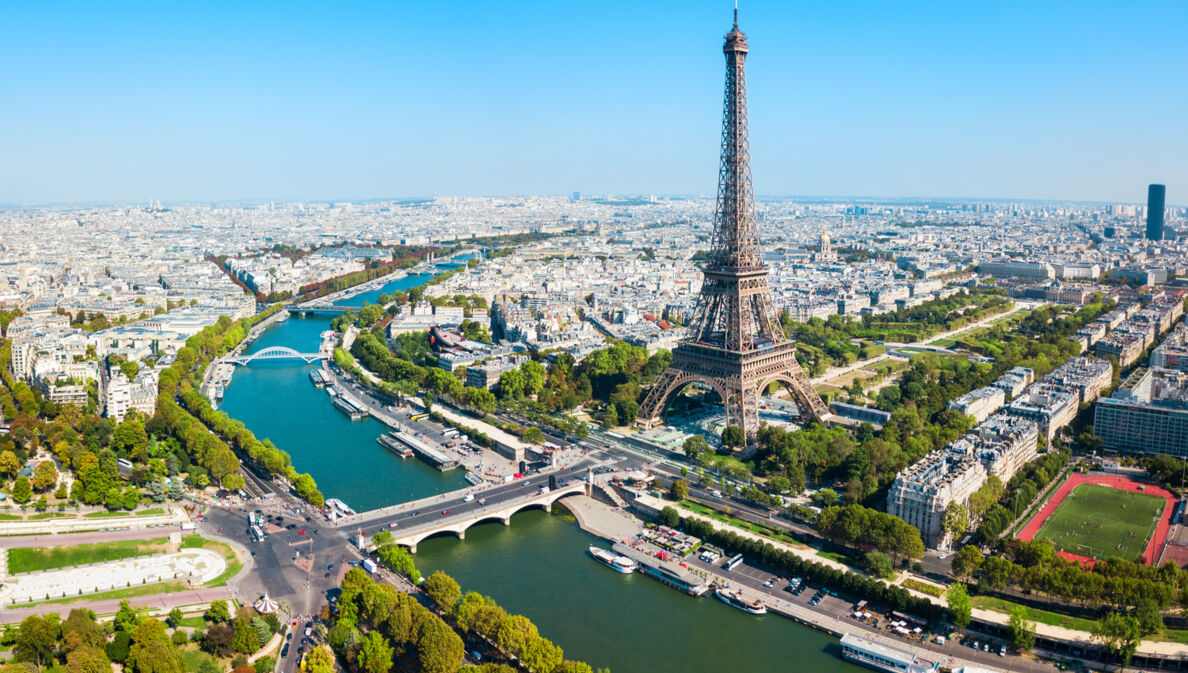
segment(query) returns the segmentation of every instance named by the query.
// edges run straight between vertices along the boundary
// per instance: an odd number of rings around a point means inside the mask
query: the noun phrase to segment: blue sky
[[[0,6],[0,203],[285,199],[359,199],[406,196],[595,193],[640,194],[712,194],[715,188],[723,73],[722,36],[730,27],[731,3],[694,1],[458,2],[108,3],[6,3]],[[764,195],[928,196],[1143,201],[1147,182],[1165,182],[1170,203],[1188,203],[1188,88],[1186,84],[1188,2],[900,2],[743,0],[739,19],[752,47],[748,67],[755,188]]]

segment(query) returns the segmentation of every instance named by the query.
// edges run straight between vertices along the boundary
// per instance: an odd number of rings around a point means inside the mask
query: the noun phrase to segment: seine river
[[[620,673],[683,673],[693,671],[813,671],[854,673],[863,669],[840,660],[836,639],[773,614],[755,618],[709,597],[694,599],[643,576],[618,574],[588,558],[586,548],[597,540],[580,530],[570,517],[530,510],[514,516],[510,528],[494,522],[468,529],[465,542],[447,536],[421,542],[415,560],[425,574],[440,569],[455,577],[465,589],[487,594],[511,612],[527,616],[570,657]],[[270,360],[237,369],[220,407],[241,420],[260,438],[268,438],[289,454],[298,470],[311,473],[326,497],[338,497],[360,512],[466,486],[460,471],[442,474],[416,459],[401,460],[374,441],[387,429],[372,419],[353,422],[330,405],[326,392],[314,388],[307,375],[314,366]],[[316,349],[329,318],[296,316],[267,330],[247,351],[283,344],[306,353]],[[425,276],[410,276],[348,301],[351,305],[424,282]]]

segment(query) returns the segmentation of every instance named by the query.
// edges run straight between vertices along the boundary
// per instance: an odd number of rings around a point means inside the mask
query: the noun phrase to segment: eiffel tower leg
[[[684,373],[668,367],[657,379],[652,385],[644,399],[638,413],[639,424],[646,428],[653,428],[662,420],[663,414],[670,398],[678,392],[688,382]]]
[[[765,378],[756,389],[761,393],[771,382],[777,381],[785,385],[799,409],[802,417],[806,420],[811,419],[822,423],[831,413],[797,362],[793,359],[780,371]]]

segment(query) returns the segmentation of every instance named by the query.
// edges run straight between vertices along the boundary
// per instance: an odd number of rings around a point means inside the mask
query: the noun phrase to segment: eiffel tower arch
[[[745,36],[738,28],[736,8],[733,28],[725,37],[726,83],[723,107],[722,141],[717,197],[709,258],[703,268],[704,280],[687,336],[673,351],[673,361],[650,388],[639,411],[642,424],[652,426],[662,418],[670,400],[688,384],[699,381],[719,393],[725,408],[727,424],[743,428],[750,444],[759,430],[759,401],[763,391],[774,381],[787,386],[803,419],[823,420],[830,414],[796,360],[796,346],[786,336],[776,314],[758,240],[749,159],[749,142],[746,96],[745,60],[749,50]]]

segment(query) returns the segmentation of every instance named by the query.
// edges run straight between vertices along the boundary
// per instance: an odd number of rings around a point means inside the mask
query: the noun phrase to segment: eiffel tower
[[[749,50],[745,36],[738,28],[736,5],[733,28],[725,37],[726,79],[718,189],[710,254],[703,268],[703,283],[687,337],[674,349],[672,362],[648,391],[638,415],[646,426],[659,422],[671,398],[690,383],[700,382],[716,391],[725,405],[727,424],[743,428],[751,445],[759,428],[758,412],[761,393],[774,381],[787,386],[803,418],[822,420],[830,414],[797,362],[795,343],[787,339],[777,318],[769,288],[767,267],[762,261],[757,233],[750,168],[746,98],[745,61]]]

